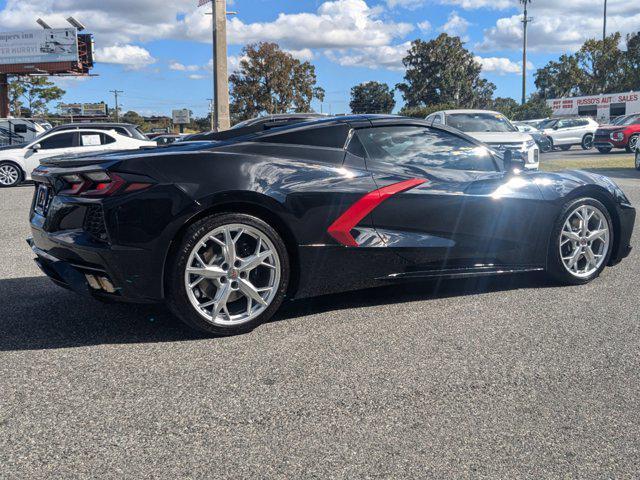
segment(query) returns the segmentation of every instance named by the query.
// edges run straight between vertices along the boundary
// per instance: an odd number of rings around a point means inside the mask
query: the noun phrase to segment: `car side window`
[[[79,146],[84,147],[98,146],[102,144],[101,134],[92,132],[90,133],[79,133]]]
[[[560,120],[557,124],[557,128],[559,129],[568,128],[571,126],[571,121],[569,120]]]
[[[111,144],[116,142],[116,139],[111,136],[107,134],[103,133],[102,135],[101,133],[101,141],[102,145],[104,145]]]
[[[404,172],[413,170],[418,172],[431,168],[438,168],[459,170],[493,172],[497,170],[495,163],[490,153],[485,147],[479,146],[463,138],[448,132],[417,126],[391,126],[363,129],[357,132],[358,137],[362,143],[367,154],[367,165],[374,169],[387,170],[401,168]]]
[[[440,115],[436,115],[434,118],[433,124],[442,124],[442,117]]]
[[[74,146],[74,141],[75,133],[71,132],[66,132],[68,133],[64,133],[53,135],[38,142],[40,145],[42,150],[57,149],[66,148],[70,148]]]
[[[335,125],[310,129],[304,129],[291,131],[287,131],[263,137],[257,141],[263,142],[285,144],[311,146],[319,147],[343,149],[345,145],[350,129],[349,125],[343,124]]]

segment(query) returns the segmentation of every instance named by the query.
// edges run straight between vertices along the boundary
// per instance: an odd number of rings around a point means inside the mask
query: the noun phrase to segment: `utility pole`
[[[110,93],[113,93],[115,98],[115,105],[116,119],[116,123],[119,123],[119,105],[118,98],[119,94],[125,93],[123,92],[125,91],[115,90],[111,90]]]
[[[226,130],[230,128],[229,97],[228,69],[227,62],[227,46],[226,23],[227,10],[226,9],[226,0],[200,0],[199,6],[205,5],[208,2],[212,3],[212,13],[213,61],[213,81],[215,117],[215,131]],[[235,12],[229,12],[229,14],[235,14]]]
[[[523,4],[524,12],[524,16],[522,21],[523,25],[523,50],[522,73],[522,104],[526,104],[526,83],[527,61],[527,32],[528,24],[534,20],[528,16],[527,6],[532,0],[518,0]]]
[[[604,0],[604,12],[603,31],[603,49],[604,47],[604,42],[606,38],[607,17],[607,0]]]

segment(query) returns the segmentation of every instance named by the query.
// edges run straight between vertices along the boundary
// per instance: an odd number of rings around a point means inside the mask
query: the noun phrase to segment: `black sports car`
[[[578,171],[560,173],[520,172],[508,153],[503,157],[463,133],[419,120],[390,116],[353,116],[319,120],[267,130],[247,127],[214,142],[195,142],[158,149],[49,160],[35,171],[36,190],[30,216],[33,237],[29,240],[42,270],[58,284],[98,298],[137,302],[166,302],[176,315],[191,326],[216,334],[243,333],[269,318],[285,300],[430,277],[458,277],[544,270],[564,283],[581,284],[596,278],[606,265],[614,265],[627,255],[636,212],[622,191],[607,177]]]

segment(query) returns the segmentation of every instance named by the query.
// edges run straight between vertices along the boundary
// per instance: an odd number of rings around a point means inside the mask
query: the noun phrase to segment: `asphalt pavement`
[[[427,283],[330,296],[289,304],[274,321],[242,337],[208,339],[185,328],[160,307],[108,305],[86,300],[53,285],[36,268],[24,239],[28,234],[27,216],[33,186],[0,191],[0,478],[402,478],[637,478],[640,474],[640,296],[638,292],[639,251],[589,285],[559,288],[539,275]],[[640,172],[617,172],[619,183],[636,205],[640,204]],[[639,228],[635,230],[634,245],[640,245]]]

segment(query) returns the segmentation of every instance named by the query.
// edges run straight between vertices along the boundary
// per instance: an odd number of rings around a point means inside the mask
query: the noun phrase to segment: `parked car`
[[[47,130],[45,122],[36,120],[20,118],[2,118],[0,121],[0,146],[7,146],[23,144],[32,140]]]
[[[521,132],[529,134],[534,140],[542,153],[549,153],[552,149],[552,143],[551,139],[536,128],[526,123],[522,122],[513,122],[514,126]]]
[[[13,187],[26,180],[31,180],[31,173],[43,159],[62,155],[67,156],[84,154],[107,150],[128,150],[156,146],[156,142],[135,139],[113,131],[104,131],[95,129],[69,130],[60,130],[52,129],[31,142],[22,145],[0,148],[0,187]]]
[[[544,270],[566,284],[584,284],[596,278],[606,266],[616,264],[628,255],[636,212],[618,186],[601,175],[578,171],[558,173],[519,170],[524,160],[514,160],[509,149],[502,156],[474,138],[450,127],[402,117],[358,115],[321,120],[248,133],[243,128],[223,142],[180,142],[161,149],[89,156],[71,161],[59,157],[47,160],[34,173],[36,188],[30,216],[32,237],[29,241],[41,269],[58,284],[82,294],[109,301],[164,302],[187,324],[212,334],[229,335],[248,331],[271,317],[285,300],[436,277],[457,278]]]
[[[614,148],[624,148],[628,153],[635,152],[640,136],[640,114],[625,116],[615,124],[599,127],[595,133],[594,144],[600,153],[608,153]]]
[[[182,140],[184,137],[184,135],[176,134],[166,134],[162,135],[155,136],[152,140],[159,146],[166,146]]]
[[[289,114],[278,114],[258,117],[241,122],[233,126],[230,130],[242,130],[247,131],[251,129],[255,131],[260,130],[266,130],[283,126],[311,121],[327,117],[326,115],[314,113],[291,113]],[[182,141],[214,141],[226,138],[228,130],[217,132],[212,131],[189,135],[182,139]],[[236,135],[232,131],[231,135]]]
[[[446,125],[466,133],[500,151],[511,150],[514,157],[525,161],[525,169],[537,169],[539,165],[539,147],[530,134],[520,132],[502,113],[485,110],[447,110],[433,113],[426,118],[427,122],[434,125]]]
[[[140,130],[138,126],[132,124],[111,122],[97,123],[79,123],[70,123],[57,126],[52,128],[49,132],[56,132],[72,130],[91,129],[105,131],[114,131],[122,135],[138,140],[145,141],[149,140],[147,136]]]
[[[635,168],[638,170],[640,170],[640,144],[638,144],[636,145],[635,154]]]
[[[593,149],[594,135],[599,126],[597,122],[589,117],[573,117],[571,118],[563,118],[549,119],[541,124],[540,130],[551,139],[553,146],[565,151],[569,150],[573,145],[579,145],[585,150]]]

